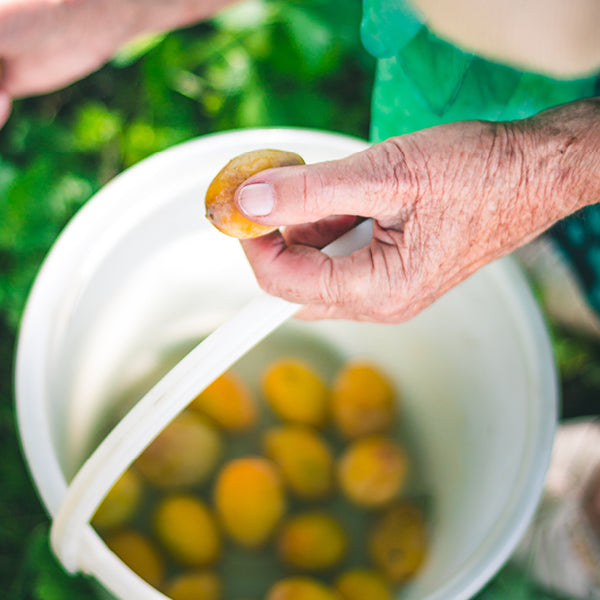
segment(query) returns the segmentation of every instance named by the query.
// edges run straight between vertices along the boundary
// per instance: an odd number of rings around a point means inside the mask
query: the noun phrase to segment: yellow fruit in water
[[[221,581],[217,575],[211,572],[190,572],[178,576],[173,579],[165,586],[164,591],[167,596],[172,600],[220,600],[223,594]]]
[[[394,597],[388,583],[381,573],[373,569],[361,569],[357,568],[342,573],[337,579],[335,583],[335,588],[339,593],[343,600],[393,600]]]
[[[108,529],[122,526],[133,516],[140,504],[142,496],[143,486],[139,476],[135,471],[129,469],[120,477],[108,493],[98,508],[92,520],[92,524],[99,529]]]
[[[331,409],[333,421],[340,432],[346,439],[354,439],[359,437],[388,431],[393,425],[397,416],[397,405],[394,388],[391,382],[379,369],[372,365],[361,361],[347,363],[336,375],[332,388],[332,402]]]
[[[319,427],[324,425],[328,418],[329,390],[320,376],[308,365],[298,359],[288,358],[274,362],[267,368],[263,376],[262,383],[263,392],[271,408],[283,421]]]
[[[174,495],[164,499],[157,507],[154,514],[153,523],[155,535],[167,552],[176,560],[183,565],[197,567],[210,565],[215,562],[221,552],[221,538],[217,521],[204,502],[190,495]]]
[[[277,546],[278,554],[284,563],[291,567],[311,571],[316,571],[326,569],[336,565],[344,557],[348,544],[347,536],[341,524],[336,518],[322,511],[311,511],[296,515],[283,524],[277,538]]]
[[[338,463],[338,477],[341,489],[349,499],[358,505],[368,507],[381,506],[396,497],[403,487],[406,480],[408,468],[408,460],[407,455],[403,448],[391,440],[381,436],[373,436],[360,439],[348,446]]]
[[[257,409],[249,389],[244,384],[233,372],[226,372],[215,380],[191,402],[190,408],[200,410],[216,423],[221,428],[230,432],[239,432],[247,430],[255,424],[257,417]]]
[[[427,534],[425,520],[423,512],[419,507],[405,500],[387,508],[377,520],[370,533],[368,543],[369,552],[374,563],[390,580],[399,583],[406,581],[415,575],[423,564],[427,551]]]
[[[323,498],[332,490],[334,481],[334,460],[331,452],[324,440],[313,430],[307,427],[299,425],[284,425],[267,430],[262,441],[265,454],[276,463],[279,468],[286,486],[297,496],[304,499],[316,499]]]
[[[184,411],[168,424],[144,452],[139,456],[134,464],[138,471],[151,483],[161,488],[173,488],[194,485],[204,482],[214,471],[222,454],[223,446],[221,436],[214,426],[203,416],[194,411]]]
[[[157,588],[162,581],[165,569],[163,560],[159,552],[147,537],[134,530],[127,529],[112,533],[105,538],[105,542],[109,549],[125,563],[130,569],[147,582]]]
[[[233,539],[242,546],[252,548],[260,546],[270,537],[285,511],[286,505],[282,482],[276,467],[272,461],[262,457],[245,457],[230,461],[219,473],[215,486],[215,503],[217,511],[224,528]]]
[[[237,188],[252,175],[269,168],[298,165],[304,164],[304,160],[296,153],[279,150],[265,149],[246,152],[236,157],[227,163],[215,177],[207,189],[205,200],[206,216],[213,225],[223,233],[240,239],[257,237],[273,231],[274,227],[257,224],[243,216],[237,209],[234,200],[234,195]]]
[[[333,589],[314,579],[307,577],[290,577],[281,580],[274,584],[267,593],[266,600],[341,600],[339,594]]]

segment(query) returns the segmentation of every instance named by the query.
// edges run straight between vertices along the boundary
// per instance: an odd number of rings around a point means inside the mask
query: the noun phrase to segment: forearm
[[[600,97],[573,102],[547,110],[529,119],[514,123],[514,128],[522,142],[521,147],[526,163],[523,172],[524,185],[531,184],[530,195],[543,201],[549,220],[559,220],[586,206],[600,201]]]

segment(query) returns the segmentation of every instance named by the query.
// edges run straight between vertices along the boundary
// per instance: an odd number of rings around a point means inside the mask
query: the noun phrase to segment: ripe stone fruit
[[[202,412],[215,422],[223,430],[233,433],[246,431],[255,424],[257,417],[257,409],[251,393],[247,387],[233,372],[228,371],[216,379],[191,402],[190,407]]]
[[[148,583],[156,587],[160,585],[164,574],[165,568],[163,560],[158,550],[147,537],[136,531],[129,529],[123,529],[112,533],[105,538],[106,546],[117,556],[134,572]]]
[[[427,549],[427,534],[424,516],[420,507],[408,501],[401,501],[386,509],[375,523],[369,535],[368,546],[371,557],[374,563],[392,582],[401,583],[409,579],[417,573],[426,557]]]
[[[98,508],[92,520],[92,524],[99,529],[110,529],[124,525],[134,514],[139,506],[142,496],[143,486],[139,475],[131,469],[127,469],[117,481],[108,493]]]
[[[284,425],[270,428],[263,437],[263,446],[266,456],[272,459],[279,468],[285,484],[295,495],[303,499],[310,500],[323,498],[332,490],[334,482],[334,460],[331,451],[323,439],[311,428],[300,425]]]
[[[395,442],[382,436],[372,436],[360,439],[348,446],[338,463],[338,475],[340,487],[347,497],[357,505],[365,507],[374,507],[381,506],[394,498],[402,488],[406,479],[408,468],[408,459],[405,450]]]
[[[271,408],[279,418],[287,422],[309,425],[317,427],[323,426],[328,419],[329,390],[321,377],[311,366],[295,358],[284,358],[270,364],[264,372],[262,380],[262,387],[264,395]]]
[[[172,600],[220,600],[222,597],[222,585],[220,580],[217,575],[211,572],[204,572],[201,571],[185,573],[177,576],[165,586],[165,594]]]
[[[373,569],[360,568],[356,568],[344,572],[338,577],[335,583],[335,588],[340,594],[344,600],[393,600],[393,595],[388,583],[381,573]]]
[[[292,517],[283,524],[278,535],[277,544],[278,555],[287,566],[307,571],[318,571],[330,568],[338,563],[345,554],[348,543],[346,534],[342,526],[336,518],[326,512],[316,510],[301,513]]]
[[[218,173],[208,187],[205,199],[206,216],[215,227],[227,235],[241,239],[258,237],[273,231],[275,227],[257,224],[244,217],[236,208],[234,200],[235,191],[242,183],[254,174],[269,168],[298,165],[304,164],[304,160],[298,155],[292,152],[270,149],[262,149],[244,153],[232,159]]]
[[[391,428],[397,415],[397,405],[393,386],[385,374],[371,364],[361,361],[353,361],[344,366],[336,375],[332,388],[332,418],[340,433],[347,439],[355,439],[359,437],[379,433],[383,433]]]
[[[221,538],[216,519],[203,501],[185,493],[166,497],[158,506],[154,514],[153,525],[156,537],[168,553],[182,565],[195,567],[206,566],[214,563],[220,554],[221,548]]]
[[[255,548],[264,544],[271,535],[285,512],[286,506],[282,482],[276,467],[272,461],[262,457],[249,456],[232,460],[223,467],[218,476],[215,486],[215,506],[223,527],[232,539],[242,546],[249,548]]]
[[[276,582],[267,593],[266,600],[342,600],[336,590],[312,578],[306,577],[298,576],[296,577],[289,577]]]
[[[194,411],[185,411],[169,423],[134,463],[137,470],[151,483],[160,488],[175,488],[202,483],[211,475],[221,457],[223,446],[221,436],[214,426],[202,415]]]

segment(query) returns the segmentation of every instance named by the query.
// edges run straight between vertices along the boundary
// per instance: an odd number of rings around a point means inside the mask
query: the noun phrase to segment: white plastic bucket
[[[119,176],[90,200],[60,236],[39,273],[27,304],[19,337],[16,370],[16,394],[18,423],[27,463],[49,515],[56,514],[72,477],[102,438],[116,414],[122,413],[188,350],[255,296],[259,290],[237,242],[220,234],[204,220],[203,196],[210,179],[230,158],[246,150],[269,146],[299,152],[309,163],[342,157],[367,147],[364,142],[335,134],[299,129],[252,129],[205,136],[156,155]],[[422,572],[399,595],[404,600],[463,600],[473,595],[493,576],[514,549],[531,518],[540,496],[555,431],[557,398],[555,371],[549,340],[537,306],[518,268],[509,257],[483,268],[410,322],[399,326],[331,321],[313,323],[287,322],[281,329],[284,340],[296,340],[300,353],[322,353],[322,360],[367,356],[379,363],[394,379],[402,393],[403,431],[410,439],[421,475],[418,483],[431,497],[432,548]],[[107,549],[90,527],[81,546],[80,566],[122,600],[148,600],[165,597],[151,590]]]

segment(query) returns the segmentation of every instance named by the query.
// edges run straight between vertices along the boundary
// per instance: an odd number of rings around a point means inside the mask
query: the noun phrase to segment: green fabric
[[[525,72],[483,59],[470,53],[463,51],[433,34],[404,0],[365,0],[361,32],[364,45],[378,60],[372,107],[371,139],[375,141],[439,124],[467,119],[508,120],[524,118],[551,106],[593,95],[596,77],[567,81],[559,81],[540,74]]]
[[[378,59],[372,104],[371,139],[375,142],[394,136],[444,123],[470,119],[511,120],[526,118],[549,107],[595,95],[597,76],[575,80],[558,80],[536,73],[526,72],[486,60],[444,41],[429,30],[406,0],[363,0],[362,40],[366,49]],[[600,313],[600,205],[594,205],[565,220],[550,231],[579,276],[591,305]]]

